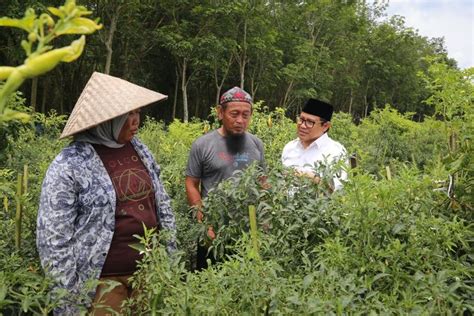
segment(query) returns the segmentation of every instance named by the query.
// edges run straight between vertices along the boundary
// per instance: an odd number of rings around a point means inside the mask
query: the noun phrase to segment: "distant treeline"
[[[404,17],[385,17],[386,3],[370,4],[365,1],[341,0],[283,1],[265,0],[77,0],[78,4],[87,7],[104,25],[103,29],[89,37],[83,56],[76,63],[62,65],[46,75],[27,82],[21,88],[30,105],[37,111],[46,112],[53,109],[60,113],[69,113],[86,82],[94,70],[120,77],[170,95],[164,104],[151,108],[149,114],[166,121],[176,118],[187,121],[193,117],[206,118],[224,90],[234,86],[241,86],[252,94],[256,100],[264,100],[268,108],[283,107],[290,116],[297,113],[305,99],[311,96],[327,100],[334,104],[337,111],[349,112],[356,118],[364,117],[372,110],[388,103],[402,112],[416,112],[419,116],[432,113],[432,109],[423,102],[431,95],[419,73],[427,75],[427,69],[433,60],[445,62],[449,67],[456,68],[456,62],[448,57],[442,38],[426,38],[404,24]],[[0,65],[15,66],[23,62],[25,55],[20,45],[21,31],[4,27],[0,33]],[[39,15],[49,7],[63,5],[63,0],[26,1],[4,0],[0,4],[0,16],[22,17],[27,7],[33,7]]]

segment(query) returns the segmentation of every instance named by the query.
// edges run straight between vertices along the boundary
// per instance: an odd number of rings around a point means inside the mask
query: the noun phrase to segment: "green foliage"
[[[249,132],[259,136],[264,144],[266,161],[269,170],[281,165],[281,153],[287,142],[295,138],[296,138],[296,126],[294,122],[286,117],[284,109],[280,108],[270,111],[268,107],[262,102],[254,103],[254,110],[252,116],[252,120],[250,125]]]
[[[353,139],[347,144],[349,152],[356,152],[359,158],[362,168],[371,172],[376,173],[388,165],[398,170],[398,162],[410,162],[422,169],[427,168],[434,158],[445,155],[448,146],[447,137],[442,122],[428,118],[423,122],[416,123],[409,119],[411,114],[400,115],[397,111],[389,107],[383,109],[374,111],[369,118],[363,121],[357,129],[356,133],[352,134]]]
[[[445,64],[436,60],[432,60],[427,75],[420,74],[431,94],[425,101],[428,104],[435,107],[436,114],[440,115],[447,121],[463,121],[463,115],[468,114],[473,112],[474,92],[473,82],[474,78],[474,68],[466,69],[462,71],[451,69]]]
[[[423,115],[432,113],[432,108],[422,103],[431,93],[417,73],[428,74],[429,62],[424,57],[434,57],[449,62],[448,68],[455,70],[455,62],[447,57],[443,39],[427,39],[405,24],[403,17],[388,18],[383,15],[388,2],[346,1],[266,1],[242,0],[238,2],[227,0],[212,1],[128,0],[82,0],[77,2],[81,13],[92,11],[104,23],[104,31],[95,33],[88,37],[88,44],[80,61],[66,67],[58,67],[38,80],[37,93],[32,92],[31,99],[52,98],[51,102],[44,102],[44,113],[55,107],[61,114],[70,111],[81,88],[93,70],[106,71],[139,84],[145,84],[169,95],[168,107],[153,110],[157,118],[170,122],[177,118],[190,119],[194,116],[205,119],[223,91],[235,85],[243,86],[257,100],[265,100],[270,110],[281,107],[294,116],[308,97],[318,97],[330,101],[339,110],[347,111],[358,118],[365,117],[372,110],[389,103],[402,113],[409,111]],[[21,27],[2,32],[0,41],[5,44],[0,54],[0,64],[21,64],[25,49],[33,50],[40,40],[41,32],[26,33],[24,48],[15,44],[23,25],[29,31],[31,26],[44,26],[43,30],[46,36],[50,22],[66,14],[67,6],[49,12],[44,9],[62,2],[53,0],[33,1],[3,0],[0,11],[12,14],[9,24]],[[81,24],[87,16],[79,15],[70,20],[72,30],[90,30],[90,23]],[[32,23],[32,15],[22,16],[29,4],[34,5],[38,14],[36,22]],[[60,37],[58,45],[68,45],[66,35]],[[5,73],[13,68],[4,68]],[[65,33],[59,28],[58,34]]]
[[[184,179],[184,166],[186,165],[189,152],[192,142],[204,133],[204,129],[207,123],[198,120],[188,123],[183,123],[177,120],[166,126],[162,123],[157,122],[151,119],[147,119],[140,131],[139,137],[151,150],[159,164],[167,167],[162,170],[165,183],[170,190],[170,194],[174,195],[183,190],[182,187],[173,187]]]
[[[468,240],[473,236],[468,222],[439,208],[443,195],[432,190],[434,183],[414,169],[407,168],[404,174],[394,180],[375,181],[369,175],[357,175],[345,188],[346,192],[327,198],[315,184],[305,183],[277,173],[269,175],[273,187],[270,194],[264,192],[257,196],[259,182],[249,181],[255,173],[251,170],[242,174],[241,183],[224,184],[206,200],[208,212],[220,212],[214,225],[218,226],[217,243],[233,241],[227,259],[199,273],[187,272],[179,256],[169,261],[163,249],[147,253],[140,270],[134,278],[141,281],[137,287],[142,290],[136,301],[130,302],[131,306],[140,306],[140,314],[176,312],[186,314],[258,314],[271,313],[280,314],[343,313],[421,313],[435,314],[449,312],[461,313],[470,309],[470,265]],[[261,261],[250,255],[253,247],[249,237],[245,232],[248,228],[247,206],[256,202],[260,228]],[[307,186],[291,197],[284,191],[297,184]]]
[[[357,126],[347,113],[335,113],[329,134],[358,156],[358,167],[349,171],[349,179],[342,190],[332,193],[325,179],[319,184],[295,176],[279,164],[282,147],[295,136],[295,123],[284,115],[284,109],[271,110],[262,103],[256,103],[250,130],[265,142],[267,169],[264,173],[252,167],[219,184],[204,201],[204,223],[196,223],[187,205],[184,186],[185,168],[191,143],[198,137],[217,126],[216,122],[195,120],[189,123],[175,121],[167,125],[152,119],[146,119],[138,135],[150,148],[161,167],[161,177],[170,196],[177,219],[179,252],[169,258],[162,244],[164,233],[147,232],[138,247],[145,255],[132,282],[139,294],[126,302],[127,312],[141,315],[172,314],[304,314],[468,314],[473,312],[472,299],[473,182],[472,137],[474,130],[472,106],[467,103],[450,102],[451,84],[440,84],[453,78],[444,74],[450,69],[440,67],[425,82],[438,85],[433,93],[439,96],[434,102],[446,102],[446,110],[419,122],[410,120],[411,114],[401,114],[389,106],[375,111]],[[0,312],[8,314],[47,314],[66,293],[48,293],[50,281],[43,278],[35,247],[36,210],[43,176],[50,162],[66,143],[56,140],[65,118],[52,113],[48,116],[36,114],[32,125],[15,125],[15,132],[7,137],[0,168],[0,267]],[[207,269],[197,272],[193,270],[197,240],[210,246],[218,260]],[[17,201],[23,206],[21,248],[15,247],[16,220],[14,215]],[[16,182],[26,163],[29,167],[28,190],[17,196]],[[250,236],[249,206],[255,206],[257,227]],[[211,223],[218,237],[212,242],[206,238],[206,230]],[[464,82],[458,86],[468,91],[461,100],[468,101],[471,85]],[[263,176],[270,186],[261,186]],[[17,98],[16,107],[24,102]]]
[[[37,255],[35,238],[37,209],[42,180],[49,164],[59,152],[66,142],[57,140],[60,130],[64,122],[64,116],[57,116],[54,112],[47,116],[36,112],[32,117],[31,124],[21,125],[17,123],[9,122],[10,126],[15,126],[15,133],[9,133],[6,138],[8,146],[2,152],[2,156],[0,168],[0,196],[1,200],[0,211],[0,264],[3,268],[0,277],[0,283],[2,287],[0,291],[0,304],[2,310],[21,311],[44,315],[49,313],[67,293],[57,294],[47,292],[52,283],[43,276]],[[17,175],[22,173],[25,165],[29,167],[28,178],[25,183],[29,189],[18,198],[15,186]],[[17,219],[15,217],[16,206],[19,201],[22,207],[21,228],[19,235],[21,243],[21,249],[15,248],[15,235]],[[35,128],[41,126],[42,130]]]
[[[22,93],[17,91],[8,98],[7,107],[17,113],[25,113],[28,118],[28,120],[20,122],[13,120],[6,120],[0,122],[0,158],[3,158],[5,151],[8,145],[7,137],[10,136],[18,135],[18,131],[22,126],[25,123],[29,120],[29,108],[25,106],[26,99],[24,98]]]
[[[30,266],[28,269],[21,267],[13,271],[0,271],[0,310],[7,313],[16,314],[26,313],[30,315],[48,315],[52,312],[54,308],[59,306],[60,300],[68,295],[65,291],[53,293],[49,291],[52,284],[51,280],[46,279],[42,275],[38,273],[39,267]],[[6,266],[12,268],[12,262],[8,261]]]
[[[449,153],[444,161],[456,184],[450,196],[449,206],[455,211],[469,216],[471,220],[473,219],[474,191],[473,193],[474,179],[474,169],[472,141],[474,134],[474,68],[470,68],[463,71],[457,71],[450,69],[444,64],[435,60],[431,65],[429,69],[429,76],[422,76],[425,81],[427,86],[432,91],[432,95],[425,101],[430,105],[435,107],[436,114],[444,120],[444,132],[448,135]]]
[[[35,113],[32,118],[32,124],[20,127],[19,131],[17,136],[10,135],[6,138],[10,145],[5,152],[6,158],[3,165],[18,172],[22,171],[24,165],[28,165],[29,169],[29,181],[33,196],[38,198],[41,187],[42,180],[47,168],[53,159],[66,144],[66,140],[58,140],[57,137],[65,122],[65,117],[52,112],[48,117],[40,113]],[[36,209],[37,199],[31,205],[32,209]],[[35,147],[30,145],[35,143]]]
[[[17,90],[26,79],[36,77],[54,69],[61,62],[71,62],[77,59],[81,55],[85,45],[85,37],[84,35],[67,46],[60,48],[53,49],[52,42],[54,39],[62,35],[73,34],[90,34],[103,27],[92,20],[83,17],[92,13],[82,6],[76,6],[75,0],[66,0],[64,5],[57,8],[51,7],[47,9],[58,18],[56,22],[48,13],[43,13],[38,17],[32,8],[26,9],[25,16],[21,19],[16,19],[5,17],[0,18],[0,26],[12,27],[22,29],[28,33],[27,40],[22,40],[21,45],[24,50],[27,57],[22,65],[16,67],[6,66],[0,67],[0,80],[6,80],[5,84],[0,88],[0,122],[14,120],[27,120],[28,116],[24,112],[19,112],[6,108],[9,97]]]
[[[191,217],[191,212],[189,211],[184,188],[185,170],[190,148],[193,141],[198,137],[202,135],[209,126],[206,122],[195,121],[188,123],[183,123],[177,120],[167,126],[161,123],[151,119],[147,119],[140,130],[139,137],[149,148],[162,169],[160,176],[165,186],[167,193],[173,198],[172,205],[176,217],[178,228],[178,239],[180,243],[180,248],[191,257],[195,254],[196,242],[199,228]],[[190,260],[187,267],[191,266]]]

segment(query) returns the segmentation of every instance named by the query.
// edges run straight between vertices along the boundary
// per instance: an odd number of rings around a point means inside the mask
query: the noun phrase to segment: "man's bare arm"
[[[196,215],[198,222],[202,222],[203,215],[201,209],[202,203],[200,189],[200,179],[198,178],[187,176],[185,180],[186,193],[188,202],[188,206],[189,205],[193,207],[196,207],[197,211]]]

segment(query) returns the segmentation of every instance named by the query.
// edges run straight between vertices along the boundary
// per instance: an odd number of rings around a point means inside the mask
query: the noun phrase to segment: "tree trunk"
[[[48,91],[49,86],[48,81],[49,80],[43,80],[42,83],[43,88],[42,91],[41,112],[42,113],[46,113],[46,102]]]
[[[173,102],[172,115],[172,119],[173,121],[176,117],[176,111],[178,94],[179,80],[179,73],[177,68],[175,68],[175,74],[176,78],[175,83],[174,98]]]
[[[220,98],[222,87],[227,76],[227,71],[228,73],[229,68],[226,69],[226,72],[219,84],[218,80],[217,67],[215,67],[214,70],[215,85],[216,87],[215,103],[214,105],[216,106],[220,104]]]
[[[232,59],[233,57],[231,53],[226,68],[220,83],[218,77],[218,70],[217,72],[218,66],[214,64],[214,76],[216,88],[216,98],[215,105],[218,105],[220,101],[220,96],[222,88],[226,79],[228,75],[228,73],[232,64]]]
[[[200,117],[200,110],[201,100],[202,94],[199,93],[195,95],[195,99],[193,101],[194,106],[195,104],[194,113],[194,117]],[[202,83],[201,83],[198,91],[204,91],[203,86],[202,88]]]
[[[223,80],[222,80],[220,85],[218,81],[218,76],[217,67],[214,67],[214,77],[216,89],[216,92],[215,105],[218,105],[220,101],[220,94],[222,86]]]
[[[243,89],[244,89],[245,79],[245,72],[246,60],[247,40],[247,19],[245,19],[244,22],[244,32],[243,37],[244,35],[243,44],[243,50],[242,55],[240,61],[240,88]]]
[[[186,71],[187,67],[187,61],[185,58],[183,61],[181,78],[182,80],[181,88],[183,97],[183,120],[186,124],[187,123],[189,118],[188,109],[187,89]]]
[[[111,63],[112,59],[113,50],[112,48],[114,36],[117,26],[117,22],[121,7],[122,6],[117,6],[115,10],[111,19],[110,29],[109,30],[107,39],[105,44],[107,52],[106,58],[105,71],[104,69],[105,74],[110,74]]]
[[[288,101],[289,95],[293,87],[294,82],[295,81],[291,80],[286,90],[281,107],[286,108],[287,103]]]
[[[348,113],[351,114],[353,101],[353,90],[351,87],[350,93],[350,97],[349,104]]]
[[[32,80],[31,93],[31,107],[33,112],[36,112],[37,102],[38,83],[38,77],[34,77]]]
[[[311,43],[313,47],[314,47],[316,43],[323,26],[324,23],[321,23],[319,26],[318,30],[315,33],[316,25],[317,24],[313,24],[313,25],[310,31]]]
[[[255,67],[255,68],[252,74],[251,73],[250,83],[251,81],[250,88],[250,93],[253,99],[254,99],[258,89],[259,84],[257,82],[256,84],[258,76],[261,74],[260,67]]]
[[[61,114],[61,115],[65,114],[64,107],[64,98],[63,93],[59,94],[60,93],[55,93],[55,102],[58,97],[59,99],[59,114]],[[58,72],[58,76],[56,81],[55,79],[55,83],[60,85],[60,83],[64,82],[65,78],[64,77],[63,72]],[[54,88],[55,88],[54,86],[52,90],[54,94],[54,92],[56,92]],[[61,88],[64,89],[64,88],[65,87]],[[57,85],[56,86],[57,88]]]
[[[128,57],[129,55],[129,40],[127,40],[124,46],[125,46],[123,55],[125,56],[124,68],[123,73],[123,78],[127,79],[131,78],[130,71],[130,58]]]
[[[64,107],[64,100],[61,96],[60,99],[60,104],[59,106],[60,114],[63,115],[65,114]]]
[[[364,96],[363,101],[364,99],[364,111],[363,116],[364,118],[367,117],[368,111],[368,90],[369,88],[370,78],[367,82]]]
[[[255,99],[255,96],[257,92],[259,85],[260,84],[256,84],[254,79],[252,77],[251,84],[251,90],[250,88],[251,92],[250,93],[252,97],[252,99]]]
[[[219,86],[217,86],[216,92],[215,105],[219,105],[220,101],[221,87]]]

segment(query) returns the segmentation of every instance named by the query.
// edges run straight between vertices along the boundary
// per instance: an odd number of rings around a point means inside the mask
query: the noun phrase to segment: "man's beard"
[[[228,134],[226,138],[225,139],[226,145],[228,152],[232,154],[236,154],[242,151],[245,145],[245,133],[241,133],[243,134]]]

